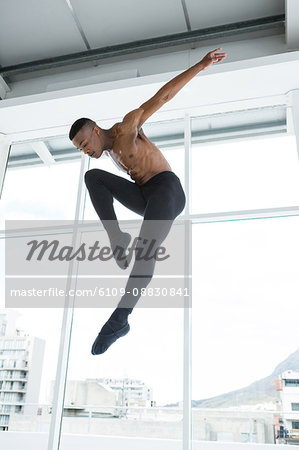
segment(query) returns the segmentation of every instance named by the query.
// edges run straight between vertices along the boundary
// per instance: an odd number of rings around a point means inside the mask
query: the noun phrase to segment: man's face
[[[100,135],[100,130],[96,127],[88,128],[90,127],[83,127],[75,136],[72,141],[75,146],[80,150],[81,150],[86,154],[94,158],[98,158],[102,155],[103,151]]]

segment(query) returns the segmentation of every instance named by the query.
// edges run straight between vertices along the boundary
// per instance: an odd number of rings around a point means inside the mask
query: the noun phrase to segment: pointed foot
[[[117,340],[121,337],[125,336],[130,330],[130,326],[128,322],[118,330],[114,331],[111,325],[108,321],[104,326],[101,331],[98,335],[94,342],[92,346],[91,352],[93,355],[97,355],[102,354],[107,351],[108,348]],[[107,333],[108,328],[110,327],[111,333]],[[105,326],[105,333],[102,331]]]

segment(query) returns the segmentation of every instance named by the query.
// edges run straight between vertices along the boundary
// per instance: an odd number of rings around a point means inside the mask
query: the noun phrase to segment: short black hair
[[[69,139],[72,141],[75,136],[81,129],[83,127],[86,125],[93,124],[95,124],[95,122],[88,118],[81,118],[77,120],[72,124],[72,125],[69,132]]]

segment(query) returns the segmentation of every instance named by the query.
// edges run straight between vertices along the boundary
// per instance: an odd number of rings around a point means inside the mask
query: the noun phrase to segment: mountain
[[[192,401],[192,406],[195,407],[219,408],[246,405],[252,405],[261,403],[276,402],[279,400],[279,393],[275,389],[275,381],[282,372],[289,370],[299,371],[299,347],[295,352],[288,356],[285,360],[278,364],[270,375],[254,382],[246,387],[210,398]]]

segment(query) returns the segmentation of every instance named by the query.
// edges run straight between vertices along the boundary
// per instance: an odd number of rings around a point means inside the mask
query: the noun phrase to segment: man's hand
[[[212,65],[223,61],[226,58],[227,54],[228,53],[216,53],[220,50],[222,50],[222,48],[218,48],[208,53],[200,62],[200,63],[202,66],[203,67],[202,70],[205,70]]]

